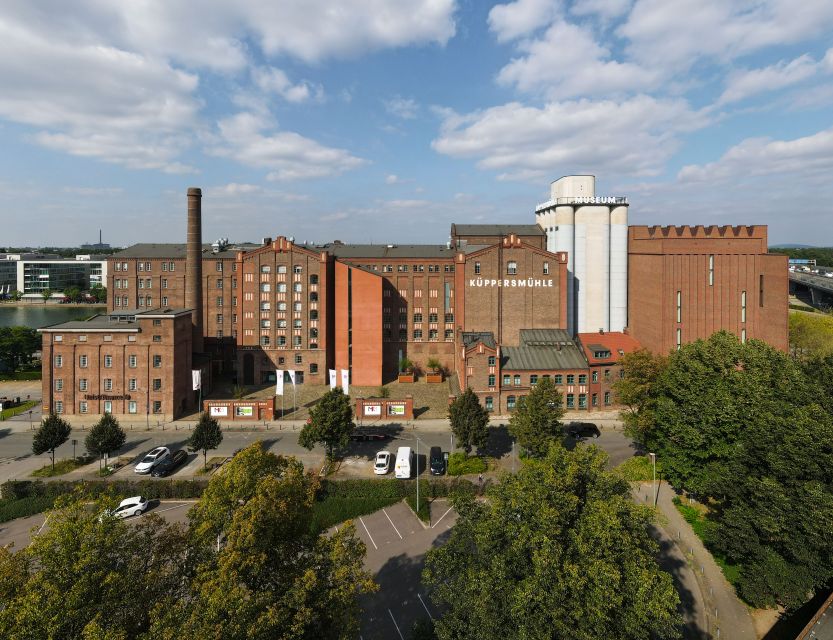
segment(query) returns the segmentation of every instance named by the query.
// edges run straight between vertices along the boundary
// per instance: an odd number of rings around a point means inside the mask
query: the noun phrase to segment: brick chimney
[[[203,314],[202,291],[202,247],[201,224],[201,188],[188,188],[187,193],[186,275],[185,290],[185,307],[193,310],[192,314],[193,334],[193,352],[198,353],[203,353]]]

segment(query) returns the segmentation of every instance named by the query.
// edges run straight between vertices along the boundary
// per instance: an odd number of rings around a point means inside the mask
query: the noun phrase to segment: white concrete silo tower
[[[547,235],[547,249],[551,251],[566,251],[568,255],[567,298],[567,328],[570,333],[605,331],[622,331],[627,325],[627,199],[620,197],[599,197],[595,195],[595,176],[565,176],[551,184],[551,200],[536,206],[536,221]]]

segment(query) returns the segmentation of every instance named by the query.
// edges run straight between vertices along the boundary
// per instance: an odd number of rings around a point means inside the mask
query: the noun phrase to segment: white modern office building
[[[568,330],[571,334],[604,331],[623,331],[627,325],[628,275],[628,205],[627,198],[619,196],[597,196],[595,190],[595,177],[590,175],[564,176],[551,184],[550,200],[536,206],[536,222],[547,234],[547,250],[568,252],[567,308]]]
[[[40,297],[43,291],[49,290],[56,294],[72,287],[76,287],[82,290],[89,290],[97,286],[107,286],[107,265],[106,256],[96,256],[94,260],[91,255],[85,254],[77,255],[73,258],[61,258],[55,255],[33,254],[0,254],[0,294],[9,294],[16,290],[22,292],[25,297]]]

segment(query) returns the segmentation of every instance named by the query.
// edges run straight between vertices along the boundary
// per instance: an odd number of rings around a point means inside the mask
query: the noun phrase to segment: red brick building
[[[623,370],[620,361],[623,356],[642,347],[632,336],[621,332],[599,332],[597,333],[579,333],[576,337],[579,346],[583,351],[584,357],[588,364],[590,373],[589,383],[590,409],[594,410],[619,409],[612,384],[622,376]]]
[[[705,338],[720,330],[728,330],[744,341],[754,337],[786,352],[788,345],[788,279],[787,256],[768,254],[766,226],[708,227],[662,227],[630,226],[628,232],[628,331],[640,344],[657,353],[667,353],[683,344]]]

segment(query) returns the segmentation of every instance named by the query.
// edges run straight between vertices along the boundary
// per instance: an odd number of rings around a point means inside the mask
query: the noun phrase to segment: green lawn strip
[[[614,474],[629,482],[648,481],[652,481],[654,477],[653,473],[654,471],[650,458],[647,456],[634,456],[611,470]],[[658,462],[656,466],[656,477],[661,478],[661,466]]]
[[[17,415],[27,411],[38,404],[36,401],[25,401],[21,405],[3,410],[0,414],[0,420],[5,420],[9,418]]]
[[[225,456],[216,456],[208,459],[206,465],[201,465],[194,475],[209,475],[221,466],[226,461],[227,457]]]
[[[53,469],[52,464],[50,463],[34,471],[30,475],[33,477],[52,477],[66,474],[89,463],[91,461],[81,458],[74,459],[64,459],[56,461]]]
[[[411,510],[416,514],[419,519],[428,524],[430,524],[430,506],[429,499],[420,495],[419,510],[416,507],[416,494],[406,496],[406,501]]]
[[[35,371],[23,371],[12,373],[6,373],[0,374],[0,381],[25,381],[40,380],[42,377],[42,370],[37,370]]]
[[[466,454],[460,452],[456,452],[449,455],[448,472],[449,476],[457,476],[471,474],[477,474],[485,472],[488,466],[486,461],[482,457],[476,456],[466,456]]]
[[[333,526],[360,516],[369,514],[400,501],[402,498],[380,496],[372,497],[348,497],[338,496],[336,497],[328,497],[318,501],[313,506],[311,528],[312,532],[322,532]]]
[[[705,507],[698,507],[684,504],[679,497],[675,497],[673,501],[677,509],[683,517],[691,526],[693,531],[701,540],[712,555],[715,561],[722,570],[727,581],[734,586],[738,579],[742,565],[730,563],[727,559],[710,548],[709,541],[709,537],[714,527],[714,523],[709,521],[706,517],[706,511]]]

